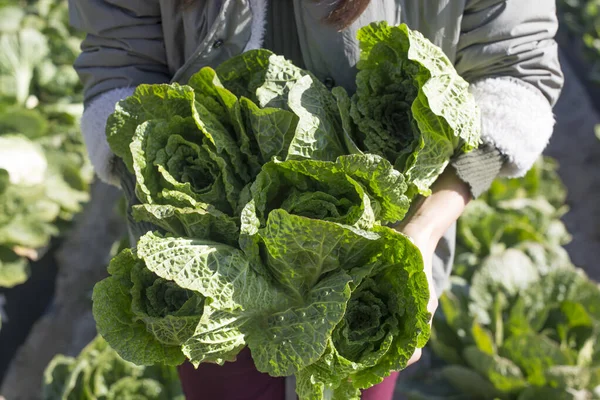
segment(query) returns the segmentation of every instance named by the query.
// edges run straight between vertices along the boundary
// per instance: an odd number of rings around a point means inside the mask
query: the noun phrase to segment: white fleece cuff
[[[551,105],[539,90],[527,83],[511,77],[496,77],[483,79],[471,85],[471,90],[481,110],[482,120],[482,140],[486,143],[492,144],[508,159],[500,171],[500,176],[519,177],[524,176],[542,153],[552,134],[555,121]]]
[[[106,137],[106,123],[109,116],[114,112],[116,103],[121,100],[133,94],[135,88],[117,88],[104,93],[95,98],[86,108],[83,113],[81,120],[81,129],[89,157],[96,173],[101,180],[107,183],[119,187],[119,179],[113,172],[113,162],[114,156],[108,144]]]

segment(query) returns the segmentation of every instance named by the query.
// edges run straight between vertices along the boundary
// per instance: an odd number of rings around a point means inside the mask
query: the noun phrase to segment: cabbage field
[[[234,81],[247,72],[236,62],[198,72],[188,86],[160,86],[176,105],[205,95],[199,118],[245,134],[238,149],[214,135],[214,148],[179,133],[188,128],[192,116],[177,114],[166,126],[139,118],[127,133],[127,118],[146,111],[134,108],[158,92],[139,90],[131,102],[121,102],[109,125],[109,144],[138,178],[136,216],[161,228],[142,237],[133,249],[125,228],[125,202],[118,191],[95,180],[78,126],[83,109],[82,87],[72,65],[79,52],[81,35],[69,26],[66,0],[0,0],[0,399],[179,399],[184,399],[175,366],[188,359],[194,363],[228,361],[247,344],[258,366],[271,374],[296,375],[300,399],[355,399],[362,381],[367,387],[389,373],[390,365],[404,366],[413,349],[426,343],[423,360],[403,373],[396,390],[396,400],[600,400],[600,287],[596,281],[600,270],[581,261],[579,230],[570,233],[569,215],[577,211],[577,197],[567,197],[577,182],[561,181],[561,173],[577,176],[585,174],[546,155],[522,179],[498,179],[487,193],[470,203],[457,225],[457,249],[450,287],[443,293],[429,333],[423,299],[417,299],[419,262],[414,261],[414,279],[389,284],[403,304],[414,300],[411,332],[402,332],[393,309],[386,307],[390,353],[395,350],[398,361],[372,343],[360,352],[348,327],[356,293],[368,302],[379,295],[375,275],[384,270],[360,260],[352,270],[344,271],[339,253],[324,260],[335,265],[322,280],[293,273],[289,260],[310,259],[294,242],[319,228],[348,241],[348,252],[368,260],[414,256],[409,240],[380,225],[402,218],[414,193],[427,194],[429,186],[445,165],[443,158],[410,165],[400,151],[391,163],[376,156],[356,154],[363,145],[370,150],[368,140],[353,142],[351,124],[363,117],[364,129],[372,129],[376,117],[361,115],[360,88],[356,108],[345,92],[322,93],[305,72],[286,64],[292,89],[271,92],[274,80],[251,90],[224,79],[225,70]],[[593,0],[559,0],[561,29],[559,44],[573,43],[569,52],[591,108],[600,106],[600,20],[600,2]],[[154,141],[167,150],[177,140],[213,163],[210,191],[197,196],[170,175],[170,163],[148,143]],[[328,141],[310,154],[330,153],[335,162],[290,160],[268,163],[283,148],[307,154],[297,129],[306,117],[334,121],[346,135],[343,142]],[[255,321],[276,318],[294,318],[309,329],[320,321],[330,326],[309,339],[323,342],[323,347],[292,343],[294,354],[270,340]],[[173,268],[187,268],[196,252],[206,251],[235,271],[223,274],[218,291],[195,284],[208,278],[195,269],[186,272],[199,275],[189,282],[174,276]],[[387,34],[423,45],[416,33],[380,25],[371,39],[366,29],[362,40],[379,40]],[[310,320],[294,302],[295,288],[304,287],[319,314]],[[294,102],[295,93],[315,95],[329,114],[314,114]],[[243,65],[278,65],[266,50],[247,54]],[[477,141],[474,131],[466,130],[450,145],[467,150]],[[249,253],[268,269],[257,272],[234,262]],[[271,269],[288,273],[276,287],[264,283]],[[600,226],[600,211],[579,223]],[[368,74],[378,75],[377,61],[361,65]],[[433,74],[425,68],[414,73],[421,84]],[[367,329],[358,333],[379,344],[381,337]],[[289,110],[262,101],[275,93],[277,105],[289,102]],[[219,103],[238,106],[239,120],[227,119],[232,110]],[[157,178],[147,166],[165,163]],[[588,151],[600,151],[600,140],[594,139]],[[200,204],[207,205],[198,216],[190,210]],[[384,252],[386,241],[402,250]],[[276,334],[285,335],[287,322],[281,322]],[[557,112],[558,130],[567,117]],[[225,345],[208,348],[215,337]],[[236,293],[239,276],[247,283]],[[219,145],[228,156],[218,160]],[[332,183],[345,176],[347,186]],[[324,287],[328,302],[318,300]],[[244,220],[240,229],[231,214]],[[163,259],[173,246],[176,256]],[[216,336],[203,338],[202,329]]]

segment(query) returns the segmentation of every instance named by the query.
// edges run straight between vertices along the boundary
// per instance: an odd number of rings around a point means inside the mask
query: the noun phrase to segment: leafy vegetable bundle
[[[433,321],[431,348],[443,361],[442,365],[404,385],[404,389],[411,399],[568,399],[600,399],[600,353],[597,348],[600,326],[600,287],[572,265],[562,246],[568,241],[568,235],[559,218],[564,211],[564,189],[554,171],[555,166],[551,159],[540,160],[522,180],[497,180],[486,196],[470,204],[459,224],[458,241],[461,249],[451,288],[440,298],[440,309]]]
[[[142,365],[233,361],[240,350],[248,345],[257,368],[274,376],[296,375],[298,395],[303,399],[318,399],[328,396],[345,399],[358,398],[360,391],[382,381],[391,371],[403,369],[415,349],[424,346],[429,337],[428,288],[421,254],[409,238],[384,225],[403,219],[415,194],[426,194],[453,154],[474,148],[479,142],[479,112],[464,80],[460,78],[440,49],[404,25],[393,28],[384,23],[365,26],[359,33],[361,51],[356,93],[351,97],[340,87],[330,91],[312,75],[267,50],[249,51],[213,69],[204,67],[185,85],[141,85],[132,96],[120,102],[108,122],[107,133],[110,146],[135,176],[138,204],[131,207],[134,218],[157,227],[139,238],[136,248],[119,253],[108,268],[111,276],[98,284],[94,291],[94,313],[100,335],[125,359]]]
[[[102,338],[98,336],[84,348],[76,358],[60,355],[55,356],[45,370],[42,394],[43,400],[76,399],[117,400],[122,399],[173,400],[183,400],[184,398],[175,367],[158,365],[147,367],[135,365],[120,358],[116,353]]]
[[[51,237],[63,232],[68,222],[88,198],[88,187],[93,175],[78,129],[78,120],[82,110],[80,84],[72,65],[79,51],[79,39],[69,27],[67,2],[60,1],[23,1],[0,5],[0,287],[10,287],[24,282],[28,277],[29,258],[35,260],[49,243]]]

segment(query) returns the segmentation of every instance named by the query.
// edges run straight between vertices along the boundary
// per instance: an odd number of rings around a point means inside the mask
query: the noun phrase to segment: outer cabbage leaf
[[[215,69],[223,85],[237,96],[249,98],[260,107],[272,107],[285,110],[289,110],[288,102],[289,92],[299,79],[307,75],[307,71],[297,67],[283,57],[276,55],[268,50],[262,49],[249,51],[225,61]]]
[[[111,276],[96,284],[93,294],[93,311],[98,331],[122,358],[140,365],[151,365],[161,363],[169,365],[178,365],[185,360],[180,347],[193,335],[202,315],[204,304],[204,297],[195,292],[181,288],[171,281],[158,277],[145,267],[144,262],[137,257],[127,248],[112,260],[108,270]]]
[[[430,193],[430,186],[444,169],[455,151],[467,151],[477,146],[480,140],[480,113],[473,97],[468,90],[468,83],[460,77],[449,60],[442,51],[417,32],[410,30],[405,24],[393,28],[384,22],[369,24],[358,32],[362,57],[358,63],[357,90],[353,98],[351,115],[358,128],[359,147],[373,153],[382,155],[392,162],[399,171],[403,172],[419,193],[426,195]]]
[[[231,243],[237,239],[237,225],[231,216],[236,208],[243,183],[228,161],[217,154],[209,139],[198,129],[194,118],[175,116],[169,120],[151,120],[143,123],[138,127],[130,147],[136,179],[136,195],[142,204],[133,206],[133,215],[139,221],[147,221],[174,234],[203,238],[213,235],[215,239]]]
[[[343,131],[342,123],[334,95],[319,81],[310,75],[306,75],[298,80],[290,90],[288,103],[290,108],[299,118],[297,129],[290,145],[288,159],[307,159],[329,161],[334,161],[339,155],[350,154],[341,135]]]
[[[342,122],[335,98],[325,85],[308,72],[295,66],[289,61],[266,50],[255,50],[247,52],[220,65],[216,70],[224,85],[238,96],[246,97],[262,108],[273,107],[286,111],[293,111],[297,118],[294,134],[286,136],[289,140],[284,142],[286,146],[285,152],[282,156],[292,159],[309,159],[333,161],[340,155],[349,153],[348,147],[353,153],[357,152],[352,142],[349,147],[343,136]]]
[[[200,204],[193,208],[189,207],[183,208],[165,205],[141,204],[132,206],[132,214],[135,219],[139,221],[147,221],[177,236],[198,238],[199,239],[212,239],[227,244],[234,245],[238,242],[239,230],[235,218],[228,216],[215,208],[211,205],[205,204]]]

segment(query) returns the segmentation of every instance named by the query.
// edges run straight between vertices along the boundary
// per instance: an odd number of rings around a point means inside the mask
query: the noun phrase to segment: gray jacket
[[[288,0],[295,12],[299,39],[305,66],[322,79],[328,78],[352,91],[354,69],[359,53],[355,37],[358,29],[369,22],[386,20],[391,24],[407,23],[412,29],[418,30],[444,50],[462,76],[474,84],[473,91],[481,107],[484,141],[496,146],[509,159],[502,170],[505,175],[514,176],[522,175],[542,152],[552,132],[553,122],[551,107],[557,99],[563,82],[557,55],[557,46],[553,38],[557,29],[554,0],[373,0],[360,18],[346,30],[339,32],[321,22],[331,9],[333,1]],[[83,51],[75,66],[85,85],[85,95],[88,102],[104,94],[104,104],[86,112],[82,125],[92,160],[100,177],[110,181],[109,151],[104,139],[103,118],[111,112],[115,101],[131,92],[131,88],[142,83],[184,82],[196,71],[206,65],[215,66],[232,56],[249,49],[261,47],[265,27],[267,0],[194,0],[185,9],[180,0],[70,0],[71,24],[88,34],[82,45]]]
[[[522,176],[540,155],[550,138],[554,124],[552,106],[559,96],[563,81],[554,38],[557,28],[554,0],[372,0],[365,12],[347,29],[341,32],[321,22],[330,11],[335,1],[287,0],[293,8],[304,66],[326,82],[343,86],[352,92],[356,65],[359,55],[356,33],[359,28],[371,22],[385,20],[391,24],[406,23],[442,48],[464,78],[472,83],[472,91],[482,111],[482,130],[484,142],[498,149],[506,158],[500,174],[511,176]],[[82,129],[91,159],[98,174],[103,180],[118,184],[104,132],[106,119],[117,101],[131,94],[135,86],[144,83],[184,82],[203,66],[214,66],[243,51],[261,47],[265,29],[267,0],[195,0],[184,7],[181,0],[70,0],[71,22],[76,27],[88,33],[82,45],[82,53],[75,66],[85,86],[86,109],[82,118]],[[446,266],[442,275],[447,276],[453,247],[449,232],[447,244],[441,242],[437,252]]]

